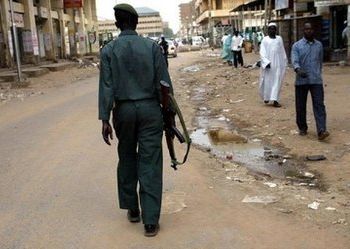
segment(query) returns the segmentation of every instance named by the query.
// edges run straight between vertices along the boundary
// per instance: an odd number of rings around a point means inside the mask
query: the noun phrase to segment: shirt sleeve
[[[110,56],[109,54],[110,48],[106,46],[102,49],[101,53],[100,66],[99,91],[99,98],[98,102],[99,110],[99,120],[109,120],[110,118],[110,113],[113,107],[114,101],[114,95],[112,77],[112,72],[110,62],[111,64]]]
[[[261,43],[260,49],[261,65],[264,70],[268,64],[269,65],[272,62],[267,58],[267,54],[266,39],[263,39]]]
[[[242,47],[244,40],[244,38],[242,37],[240,37],[240,41],[239,46]]]
[[[300,59],[297,45],[295,42],[292,47],[291,54],[291,59],[293,67],[295,70],[299,68],[300,68]]]

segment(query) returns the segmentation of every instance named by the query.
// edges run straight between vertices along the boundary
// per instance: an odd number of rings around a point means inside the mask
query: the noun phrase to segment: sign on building
[[[64,8],[79,8],[83,7],[83,0],[64,0]]]
[[[289,7],[289,1],[287,0],[275,0],[275,8],[276,10],[285,9]]]

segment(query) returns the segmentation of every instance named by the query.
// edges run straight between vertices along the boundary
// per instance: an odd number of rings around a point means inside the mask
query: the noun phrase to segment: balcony
[[[230,16],[230,13],[228,9],[222,9],[220,10],[212,10],[211,13],[211,17],[214,18],[226,18]],[[209,20],[209,10],[208,10],[204,12],[196,19],[196,23],[199,24],[205,21],[207,21],[208,18]]]

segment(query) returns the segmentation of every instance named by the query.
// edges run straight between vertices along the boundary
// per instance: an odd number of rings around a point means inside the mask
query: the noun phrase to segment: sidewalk
[[[69,68],[74,67],[78,67],[78,66],[82,67],[89,66],[93,64],[93,62],[97,61],[97,56],[85,56],[80,59],[66,60],[61,60],[56,63],[51,61],[46,61],[38,65],[28,64],[22,65],[22,74],[24,79],[31,78],[35,78],[46,74],[52,72],[62,71]],[[13,82],[17,80],[17,70],[15,69],[4,68],[0,68],[0,83],[8,83]]]

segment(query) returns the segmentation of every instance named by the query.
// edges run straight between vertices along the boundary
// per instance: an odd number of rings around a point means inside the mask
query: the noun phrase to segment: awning
[[[235,6],[230,10],[230,12],[239,11],[243,9],[244,7],[249,6],[247,7],[252,7],[260,5],[262,5],[264,4],[264,0],[240,0],[238,1],[237,1]]]

